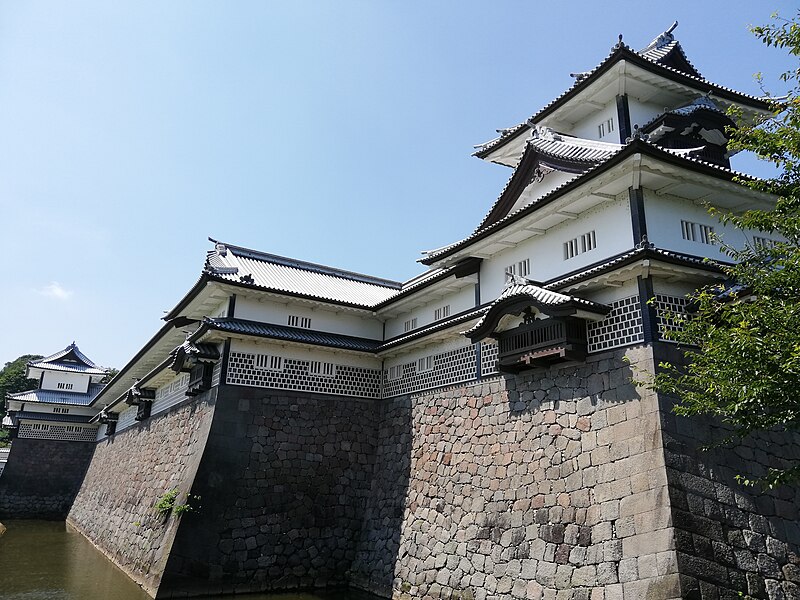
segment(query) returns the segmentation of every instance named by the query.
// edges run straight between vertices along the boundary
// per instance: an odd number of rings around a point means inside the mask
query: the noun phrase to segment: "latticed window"
[[[564,243],[563,247],[564,253],[564,260],[570,259],[578,255],[592,250],[597,247],[596,236],[595,230],[583,234]]]
[[[681,226],[682,238],[689,241],[712,245],[714,244],[714,228],[708,225],[682,220],[681,221]]]

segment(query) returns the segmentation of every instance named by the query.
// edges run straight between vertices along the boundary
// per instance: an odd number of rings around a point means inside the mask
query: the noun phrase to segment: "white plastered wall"
[[[317,347],[307,347],[291,345],[286,345],[267,340],[260,342],[245,340],[231,340],[230,352],[273,355],[295,360],[328,362],[338,365],[349,366],[370,369],[380,369],[381,361],[376,357],[353,354],[335,349],[329,349]]]
[[[384,368],[388,370],[392,366],[415,363],[421,358],[431,356],[439,355],[449,351],[463,348],[467,346],[472,346],[470,340],[464,336],[455,334],[452,338],[445,340],[439,340],[432,344],[410,347],[401,354],[396,355],[386,359]]]
[[[475,306],[475,294],[473,285],[469,285],[457,291],[443,297],[437,296],[425,304],[407,312],[402,313],[397,316],[386,321],[386,334],[385,339],[391,339],[405,333],[404,326],[405,322],[413,318],[417,318],[417,325],[415,329],[433,323],[436,309],[449,304],[451,316],[468,310]],[[426,294],[423,289],[420,294]]]
[[[616,200],[604,203],[580,215],[577,219],[569,220],[547,230],[544,235],[535,236],[484,261],[481,270],[481,301],[485,303],[496,299],[505,287],[505,267],[530,257],[531,271],[528,278],[538,281],[546,281],[631,249],[633,244],[629,201],[621,197]],[[597,248],[564,261],[564,243],[592,230],[595,231]]]
[[[643,126],[664,112],[665,106],[650,102],[642,102],[634,97],[628,96],[628,105],[629,109],[631,130],[633,131],[635,125]]]
[[[343,310],[338,311],[297,303],[282,304],[268,299],[256,300],[251,298],[237,297],[234,310],[235,318],[269,323],[286,326],[290,315],[311,318],[311,330],[322,331],[379,340],[383,338],[383,326],[381,321],[367,313],[362,317]]]
[[[737,248],[742,248],[746,244],[752,244],[753,235],[776,239],[777,235],[754,232],[743,232],[730,225],[724,225],[717,219],[708,213],[705,207],[696,205],[692,201],[671,196],[659,196],[650,190],[645,190],[645,212],[647,224],[648,239],[658,247],[693,255],[723,260],[730,260],[722,251],[721,244],[712,245],[683,239],[682,234],[681,221],[684,220],[713,227],[715,234],[719,236],[723,242]]]
[[[509,212],[513,212],[544,196],[568,181],[575,178],[576,175],[559,171],[552,171],[546,175],[541,182],[531,184],[525,189]]]
[[[592,113],[583,119],[575,123],[570,133],[575,136],[587,139],[596,140],[612,143],[619,143],[619,127],[615,98],[601,109]],[[613,131],[606,131],[604,136],[600,137],[599,132],[599,125],[604,124],[609,120],[613,120]]]
[[[87,393],[91,375],[86,374],[60,371],[44,371],[41,389],[59,391]],[[59,383],[68,385],[73,384],[70,389],[58,388]]]

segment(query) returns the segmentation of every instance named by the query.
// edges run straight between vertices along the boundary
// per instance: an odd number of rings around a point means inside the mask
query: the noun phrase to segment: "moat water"
[[[0,537],[0,600],[149,600],[149,596],[103,555],[79,534],[71,530],[62,522],[32,521],[7,521],[7,532]],[[356,592],[332,591],[319,594],[302,593],[234,596],[243,600],[364,600],[366,595]],[[231,600],[231,596],[212,598],[212,600]]]

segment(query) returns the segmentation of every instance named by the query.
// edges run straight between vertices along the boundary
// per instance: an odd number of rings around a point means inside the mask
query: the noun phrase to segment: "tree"
[[[26,367],[28,362],[42,358],[42,355],[24,355],[11,362],[7,362],[2,370],[0,370],[0,420],[5,414],[5,409],[6,397],[10,394],[35,389],[39,383],[34,379],[30,379],[26,377]],[[7,430],[0,429],[0,446],[7,445],[8,434]]]
[[[101,379],[100,383],[106,384],[110,382],[112,378],[119,373],[119,370],[115,368],[107,368],[106,371],[106,375]]]
[[[685,351],[686,365],[663,363],[655,381],[656,390],[676,395],[680,400],[675,412],[684,415],[713,415],[731,428],[731,440],[741,439],[763,430],[778,429],[800,432],[800,66],[780,76],[790,86],[789,97],[771,102],[772,115],[758,123],[742,123],[731,133],[730,149],[749,150],[778,167],[780,175],[770,180],[740,180],[742,184],[778,197],[773,211],[753,210],[737,215],[720,213],[711,209],[721,220],[744,230],[756,230],[781,236],[788,241],[777,243],[753,243],[742,249],[722,246],[735,265],[722,267],[732,285],[707,287],[694,294],[692,314],[687,317],[672,316],[681,320],[682,328],[670,337],[692,349]],[[787,50],[791,56],[800,58],[800,17],[800,12],[789,21],[774,15],[772,24],[752,28],[753,33],[768,46]],[[800,462],[757,478],[739,477],[742,482],[772,487],[791,481],[800,481]]]

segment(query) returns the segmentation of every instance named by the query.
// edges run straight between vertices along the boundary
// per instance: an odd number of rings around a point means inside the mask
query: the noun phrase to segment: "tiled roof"
[[[547,159],[549,157],[578,166],[575,170],[570,169],[566,172],[574,173],[576,169],[580,174],[602,161],[607,159],[624,147],[619,144],[607,143],[559,134],[548,128],[537,128],[532,131],[532,135],[526,145],[524,153],[511,176],[495,201],[478,226],[475,231],[481,230],[497,218],[495,214],[505,200],[512,186],[519,176],[526,176],[523,172],[517,173],[521,169],[525,169],[533,158],[533,153],[538,156],[538,164],[561,170],[567,167],[562,163],[559,167]],[[519,195],[530,182],[526,180],[523,187],[516,186]],[[427,255],[433,255],[446,248],[426,252]],[[513,200],[518,200],[518,195]]]
[[[538,111],[527,120],[515,126],[503,129],[498,137],[477,146],[473,155],[483,158],[512,138],[516,137],[566,100],[590,84],[594,75],[604,70],[618,58],[641,62],[644,66],[651,65],[657,70],[661,70],[664,76],[677,75],[704,90],[711,90],[715,93],[758,105],[763,104],[767,108],[764,99],[711,82],[699,75],[680,70],[661,62],[671,51],[678,51],[685,58],[683,51],[678,42],[670,42],[664,46],[650,48],[649,46],[638,53],[620,42],[612,48],[608,56],[592,69],[575,78],[573,85]]]
[[[544,307],[552,307],[556,308],[569,306],[568,305],[601,315],[608,314],[610,307],[577,297],[553,291],[540,286],[522,277],[515,277],[505,288],[498,298],[492,302],[486,312],[474,326],[463,333],[469,337],[481,328],[494,308],[501,304],[507,305],[508,302],[516,299],[525,300],[530,300],[533,304]]]
[[[63,350],[47,357],[27,363],[29,367],[52,370],[84,373],[102,375],[107,372],[95,364],[82,353],[74,342],[73,342]]]
[[[623,145],[590,140],[556,133],[546,128],[541,128],[527,143],[541,153],[554,157],[566,160],[583,162],[594,164],[608,158],[621,149]]]
[[[550,290],[559,289],[577,282],[585,280],[614,269],[628,263],[647,258],[691,266],[700,267],[710,271],[719,271],[719,265],[725,265],[730,264],[720,261],[709,261],[703,257],[675,252],[648,246],[641,246],[608,258],[570,274],[553,279],[545,283],[543,287]]]
[[[721,113],[722,114],[726,114],[724,110],[720,109],[719,106],[706,96],[703,96],[696,99],[692,102],[684,106],[672,110],[666,111],[669,113],[684,115],[688,115],[701,109],[706,109]]]
[[[372,340],[339,334],[314,331],[278,325],[238,319],[217,319],[205,318],[199,332],[203,332],[203,328],[281,340],[312,344],[358,351],[372,352],[382,343],[378,340]]]
[[[402,288],[402,283],[359,274],[216,242],[216,249],[208,253],[205,268],[206,273],[219,280],[251,285],[262,289],[295,294],[357,306],[369,307],[385,300],[398,292]]]
[[[82,415],[56,414],[30,411],[22,411],[14,413],[14,418],[18,420],[22,419],[46,421],[81,423],[88,423],[92,418],[92,416]]]
[[[453,316],[449,319],[432,324],[391,339],[380,345],[378,351],[384,351],[403,344],[425,336],[454,326],[471,320],[483,314],[488,309],[488,305]]]
[[[7,397],[16,401],[25,402],[56,404],[83,406],[88,406],[105,386],[104,384],[89,384],[88,393],[83,393],[67,392],[59,390],[45,390],[39,389],[11,394]]]
[[[170,354],[172,361],[169,367],[176,372],[182,371],[188,359],[192,358],[202,360],[217,360],[220,356],[217,347],[212,344],[205,344],[199,343],[195,344],[187,339],[183,344],[174,349]]]

